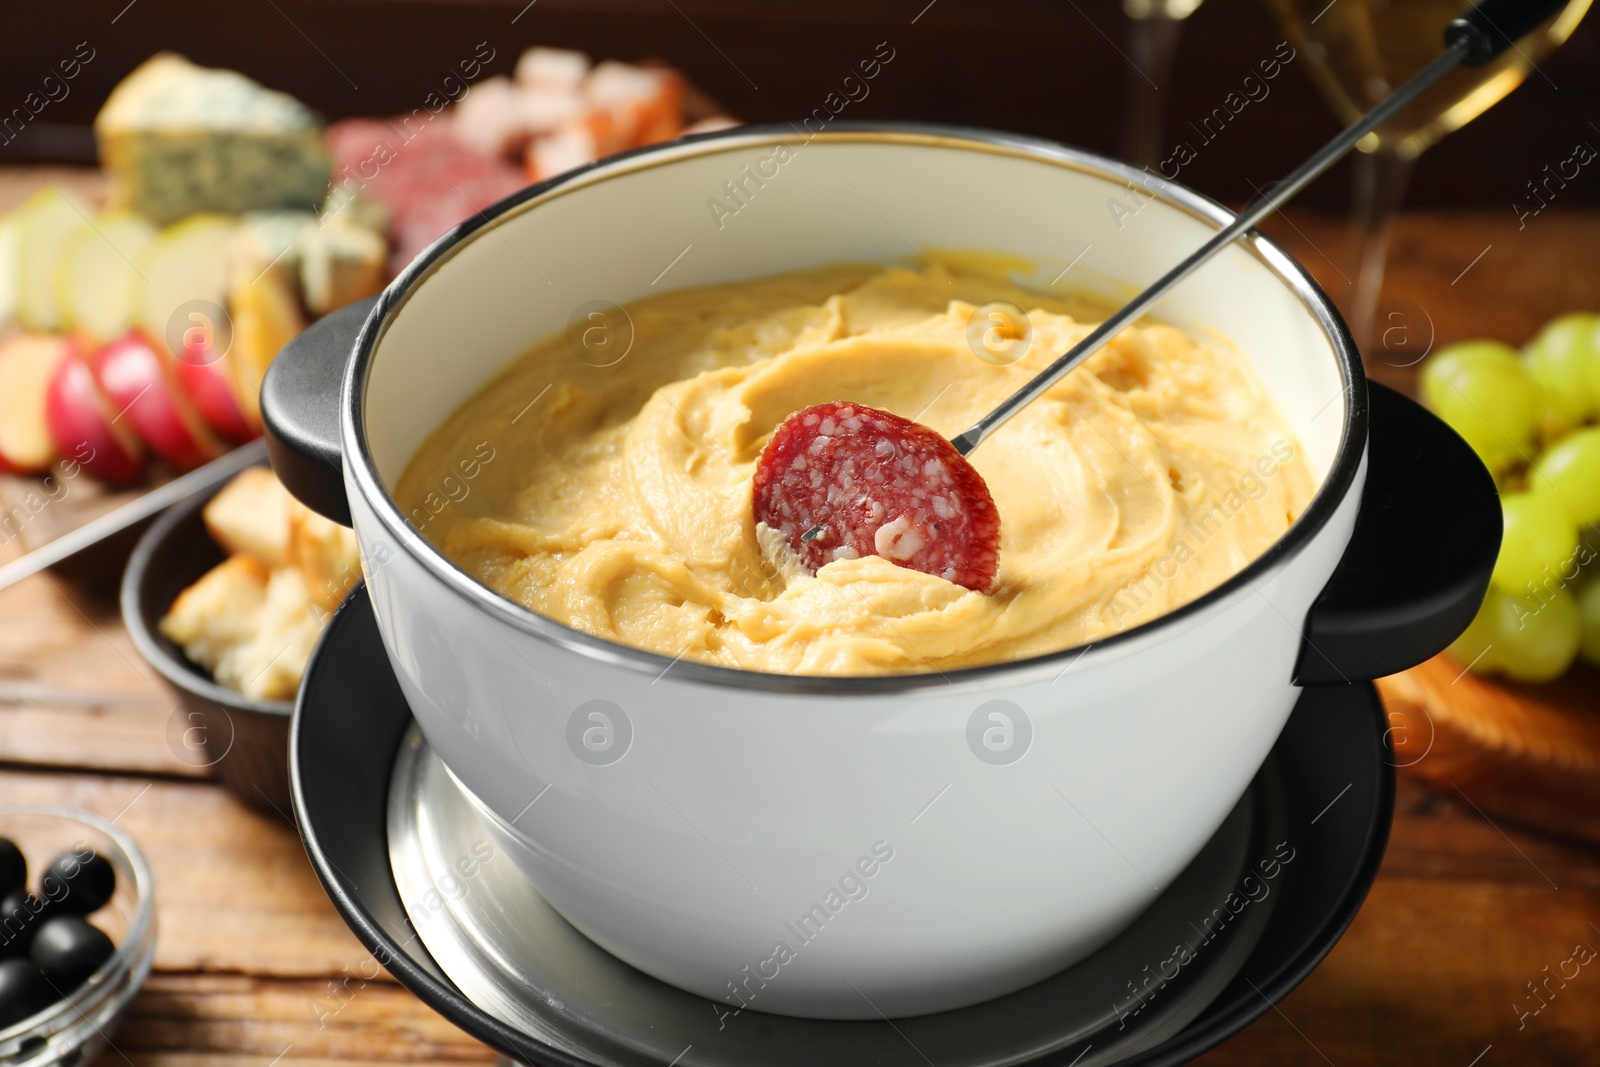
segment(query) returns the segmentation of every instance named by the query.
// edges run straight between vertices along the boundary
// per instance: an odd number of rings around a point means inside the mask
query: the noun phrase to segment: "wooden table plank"
[[[1415,380],[1415,361],[1427,350],[1466,339],[1493,338],[1520,346],[1553,316],[1573,310],[1600,311],[1600,212],[1550,208],[1520,230],[1509,206],[1504,211],[1406,212],[1399,217],[1394,231],[1375,341],[1390,343],[1367,355],[1367,370],[1374,379],[1404,388]],[[1355,250],[1343,217],[1292,209],[1260,227],[1302,263],[1335,302],[1347,310],[1353,296]]]
[[[17,702],[0,694],[0,750],[6,762],[50,766],[71,766],[111,772],[157,773],[204,779],[210,773],[203,767],[192,766],[177,759],[165,742],[166,728],[174,709],[92,703],[78,707]],[[82,739],[91,736],[97,740],[93,747],[84,745]]]
[[[104,589],[93,593],[47,572],[0,592],[0,761],[13,764],[87,768],[190,777],[203,776],[205,772],[181,760],[167,743],[168,722],[179,710],[176,696],[152,667],[138,655],[120,619],[114,596]],[[16,557],[15,547],[0,548],[0,562]]]
[[[1349,1064],[1465,1067],[1489,1045],[1495,1046],[1481,1065],[1600,1063],[1600,958],[1586,965],[1568,965],[1566,987],[1555,981],[1543,1009],[1525,986],[1559,970],[1579,943],[1600,948],[1600,850],[1561,843],[1508,829],[1503,833],[1462,804],[1402,775],[1390,845],[1374,888],[1349,930],[1324,963],[1274,1011],[1198,1062],[1210,1067]],[[1521,1019],[1517,1010],[1539,1013]]]
[[[1473,810],[1467,794],[1439,793],[1419,779],[1400,773],[1396,817],[1383,868],[1385,876],[1443,881],[1458,880],[1486,885],[1571,890],[1600,895],[1600,849],[1514,830],[1509,825],[1487,821]]]
[[[32,682],[35,688],[30,697],[69,704],[73,698],[101,694],[151,703],[167,703],[170,694],[161,687],[158,673],[137,654],[122,624],[113,590],[89,591],[47,572],[0,592],[0,683]],[[0,690],[0,699],[12,693]]]
[[[167,1067],[249,1063],[254,1067],[277,1059],[280,1064],[429,1062],[464,1063],[493,1062],[494,1054],[430,1010],[404,990],[383,981],[351,986],[336,997],[323,982],[276,981],[244,976],[156,975],[146,984],[115,1044],[133,1064]],[[110,1053],[102,1063],[122,1063],[120,1057]]]
[[[1253,1067],[1266,1064],[1408,1064],[1420,1067],[1466,1067],[1485,1047],[1494,1046],[1484,1065],[1595,1063],[1595,1020],[1600,1018],[1600,964],[1568,965],[1569,982],[1554,981],[1543,1010],[1524,984],[1541,982],[1572,956],[1575,944],[1600,945],[1589,918],[1600,912],[1600,896],[1590,893],[1557,897],[1549,891],[1398,878],[1385,873],[1342,942],[1309,980],[1254,1026],[1200,1061],[1210,1067]]]

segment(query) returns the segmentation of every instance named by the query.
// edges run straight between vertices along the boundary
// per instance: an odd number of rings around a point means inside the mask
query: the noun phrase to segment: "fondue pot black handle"
[[[274,472],[289,491],[312,510],[347,527],[352,521],[344,486],[340,431],[343,379],[361,329],[378,299],[373,297],[340,308],[312,324],[285,347],[272,362],[264,378],[261,393],[261,408],[268,453]]]
[[[1294,680],[1298,685],[1325,685],[1377,678],[1415,666],[1442,650],[1467,627],[1484,598],[1501,538],[1501,513],[1495,484],[1479,459],[1458,435],[1420,405],[1387,387],[1369,385],[1368,472],[1354,533],[1341,563],[1308,614]]]

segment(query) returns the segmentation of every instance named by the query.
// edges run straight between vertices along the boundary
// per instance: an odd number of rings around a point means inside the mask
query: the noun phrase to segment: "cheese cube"
[[[259,617],[267,599],[267,590],[271,572],[256,560],[244,555],[235,555],[216,566],[178,596],[159,624],[161,633],[180,646],[191,661],[213,672],[220,684],[229,684],[223,677],[240,673],[223,665],[237,662],[240,651],[254,641],[258,632]]]
[[[267,568],[277,568],[287,564],[292,508],[298,505],[268,467],[250,467],[237,475],[203,508],[203,520],[214,541],[229,554],[245,554]]]

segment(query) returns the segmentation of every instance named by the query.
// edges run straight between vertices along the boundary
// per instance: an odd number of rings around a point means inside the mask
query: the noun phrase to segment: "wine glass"
[[[1158,87],[1169,82],[1182,22],[1200,6],[1202,0],[1123,0],[1124,12],[1130,20],[1129,53],[1129,108],[1123,132],[1122,158],[1137,166],[1155,167],[1163,156],[1163,100]]]
[[[1444,135],[1466,124],[1520,85],[1542,59],[1566,41],[1589,8],[1591,0],[1571,0],[1559,14],[1490,63],[1478,68],[1458,68],[1443,78],[1358,146],[1353,216],[1360,260],[1349,320],[1359,346],[1364,352],[1370,342],[1379,300],[1390,233],[1416,158]],[[1440,53],[1445,27],[1471,5],[1465,0],[1269,0],[1284,31],[1301,54],[1317,87],[1343,123],[1352,122]]]

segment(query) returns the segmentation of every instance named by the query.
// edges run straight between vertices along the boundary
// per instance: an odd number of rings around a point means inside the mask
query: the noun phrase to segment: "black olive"
[[[57,856],[41,881],[41,894],[56,912],[86,916],[104,906],[112,898],[116,883],[115,869],[107,859],[92,851],[86,849]]]
[[[26,859],[20,849],[10,839],[0,838],[0,897],[17,889],[25,888],[27,871]]]
[[[25,956],[42,917],[50,909],[48,904],[22,889],[15,889],[0,898],[0,957]]]
[[[115,952],[115,945],[107,935],[81,918],[69,915],[59,915],[47,919],[40,924],[30,947],[30,958],[62,996],[69,995],[89,978]]]
[[[0,1029],[7,1028],[40,1011],[59,998],[38,967],[27,959],[14,958],[0,961]]]

